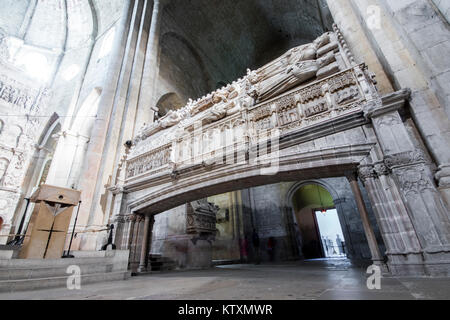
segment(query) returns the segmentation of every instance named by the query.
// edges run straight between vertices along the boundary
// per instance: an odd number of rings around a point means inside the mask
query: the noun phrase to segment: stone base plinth
[[[450,253],[446,252],[434,253],[431,254],[426,252],[425,253],[393,254],[389,255],[389,259],[388,263],[390,274],[393,276],[407,276],[444,277],[450,277]]]
[[[192,269],[206,269],[212,267],[212,241],[202,240],[201,239],[197,240],[193,240],[188,242],[188,250],[186,262],[187,262],[187,268]]]

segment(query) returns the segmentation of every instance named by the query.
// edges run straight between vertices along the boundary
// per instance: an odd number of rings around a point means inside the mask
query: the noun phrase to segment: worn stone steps
[[[0,292],[11,292],[35,290],[50,288],[63,287],[67,286],[67,282],[69,275],[61,276],[43,278],[4,280],[0,280]],[[81,275],[80,282],[81,287],[86,284],[100,282],[120,280],[124,280],[130,277],[131,273],[128,271],[118,271],[120,272],[99,273],[87,274]]]
[[[74,270],[72,266],[79,267],[81,285],[88,283],[117,280],[122,280],[127,278],[132,274],[128,270],[128,259],[129,251],[125,250],[117,251],[83,252],[74,252],[75,258],[61,259],[4,259],[0,260],[0,292],[9,292],[41,289],[53,287],[65,287],[69,276],[73,275]]]

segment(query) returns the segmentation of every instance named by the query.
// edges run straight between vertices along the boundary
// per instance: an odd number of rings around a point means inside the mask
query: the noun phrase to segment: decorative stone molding
[[[366,118],[373,118],[394,111],[396,111],[404,107],[406,100],[408,100],[411,94],[411,89],[407,88],[384,96],[380,99],[376,99],[369,102],[366,106],[364,112]]]
[[[278,129],[282,135],[307,127],[312,127],[339,116],[362,110],[366,100],[355,74],[362,68],[358,66],[338,73],[329,77],[288,92],[277,98],[243,109],[238,113],[204,125],[204,114],[208,113],[210,109],[206,109],[192,117],[188,117],[178,124],[155,133],[147,138],[141,135],[135,140],[127,158],[126,181],[143,174],[155,176],[163,173],[172,174],[173,180],[178,177],[179,170],[174,171],[172,167],[183,167],[184,162],[196,165],[197,161],[193,153],[196,143],[202,142],[202,149],[198,157],[198,163],[207,162],[203,157],[220,152],[226,147],[223,143],[225,134],[230,134],[235,141],[239,141],[244,153],[248,153],[252,138],[257,137],[262,131]],[[194,129],[199,122],[201,130]],[[191,102],[190,109],[194,108],[195,103]],[[227,98],[216,98],[217,102]]]
[[[128,216],[119,215],[115,217],[114,222],[114,223],[123,224],[130,221],[130,218],[129,220]]]
[[[339,205],[347,202],[347,198],[343,197],[335,199],[333,199],[334,206],[335,205]]]
[[[384,163],[385,162],[380,162],[382,163],[378,163],[374,164],[374,170],[376,174],[378,177],[385,176],[389,175],[390,174],[390,170],[389,169]]]
[[[343,52],[346,58],[352,65],[356,65],[355,59],[352,52],[351,51],[347,44],[343,35],[337,24],[333,24],[333,29],[335,33],[336,34],[340,44],[343,49],[344,52]]]
[[[398,169],[394,172],[398,179],[401,188],[406,195],[412,193],[417,195],[427,189],[434,190],[434,185],[426,174],[425,169],[414,166],[415,167],[407,167]]]
[[[127,167],[127,178],[133,177],[141,174],[145,172],[148,172],[166,165],[169,164],[171,153],[171,146],[166,146],[166,147],[155,150],[149,153],[143,155],[128,162]]]
[[[374,170],[374,166],[370,165],[364,165],[358,167],[358,175],[362,182],[365,183],[367,179],[373,178],[377,175],[376,174]]]
[[[421,150],[417,149],[416,150],[404,152],[399,153],[386,156],[384,160],[385,165],[390,169],[397,167],[406,166],[419,163],[423,163],[427,162],[425,156]]]

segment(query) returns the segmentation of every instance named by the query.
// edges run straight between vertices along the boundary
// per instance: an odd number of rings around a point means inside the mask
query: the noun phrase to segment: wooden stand
[[[31,197],[31,202],[36,203],[29,224],[23,246],[19,254],[19,258],[28,259],[60,259],[64,249],[65,241],[71,218],[73,209],[78,204],[80,197],[80,191],[46,185],[42,185]]]

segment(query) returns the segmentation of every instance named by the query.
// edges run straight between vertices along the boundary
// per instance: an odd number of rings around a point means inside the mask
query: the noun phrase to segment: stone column
[[[130,228],[130,240],[129,244],[130,250],[130,257],[129,262],[130,268],[132,272],[137,272],[139,266],[140,260],[139,262],[140,256],[140,245],[141,245],[140,241],[142,238],[142,223],[144,219],[143,215],[132,214],[132,228]]]
[[[328,0],[329,5],[339,11],[343,3],[352,8],[353,15],[356,15],[357,19],[351,29],[344,33],[346,37],[352,37],[357,33],[364,33],[371,46],[366,49],[375,53],[392,82],[393,91],[405,88],[411,88],[411,95],[409,101],[409,112],[427,149],[431,154],[437,166],[437,171],[432,180],[436,179],[439,191],[449,207],[450,205],[450,105],[448,85],[450,62],[441,52],[448,52],[450,45],[450,39],[448,33],[439,31],[447,29],[447,23],[439,15],[430,1],[399,1],[377,0]],[[362,43],[355,43],[351,48],[356,55]],[[367,60],[370,69],[375,72],[379,81],[379,74]],[[350,18],[346,13],[341,15],[343,21]],[[375,19],[379,20],[379,27],[373,24]],[[381,90],[382,95],[390,92]]]
[[[426,266],[425,273],[437,275],[450,275],[449,263],[450,259],[450,215],[441,194],[434,183],[432,167],[425,153],[414,145],[398,111],[404,104],[409,95],[409,91],[403,90],[383,97],[381,101],[375,103],[366,110],[366,114],[371,120],[384,157],[384,163],[391,173],[391,177],[399,191],[399,198],[405,204],[421,246]]]
[[[140,94],[138,104],[135,128],[135,134],[145,123],[148,124],[153,122],[153,114],[156,106],[152,105],[154,102],[153,100],[155,81],[158,74],[158,68],[157,63],[159,51],[159,41],[162,11],[165,0],[153,0],[153,7],[152,18],[150,27],[148,40],[143,74]]]
[[[363,225],[364,230],[368,243],[372,258],[373,263],[376,265],[383,266],[383,258],[379,250],[379,249],[374,232],[370,224],[367,211],[362,195],[361,191],[358,184],[356,172],[350,172],[345,175],[350,184],[361,218]]]
[[[104,147],[110,120],[116,94],[124,57],[130,24],[134,8],[135,1],[126,1],[123,15],[117,26],[117,37],[114,44],[113,54],[106,82],[100,100],[98,112],[93,128],[84,163],[84,169],[80,181],[80,189],[82,193],[81,197],[83,204],[80,210],[79,217],[79,224],[80,228],[84,228],[88,223],[89,217],[92,210],[96,203],[93,202],[97,185],[97,179],[99,175],[102,162]],[[95,250],[95,241],[89,241],[89,236],[82,240],[80,248],[88,250]]]
[[[145,215],[144,227],[143,232],[142,242],[141,246],[140,259],[139,265],[138,272],[145,272],[147,269],[148,246],[149,242],[150,226],[151,217],[149,215]]]
[[[390,172],[383,162],[377,161],[374,165],[370,164],[364,164],[359,167],[359,176],[367,191],[387,250],[386,253],[388,260],[389,272],[396,275],[411,275],[424,274],[423,265],[422,249],[406,207],[401,198],[400,192],[392,178],[390,176]]]
[[[132,215],[129,215],[125,218],[127,222],[127,230],[125,234],[127,235],[122,238],[122,243],[123,247],[130,250],[130,254],[132,248],[134,233],[134,226],[136,221],[136,217],[133,213]]]

